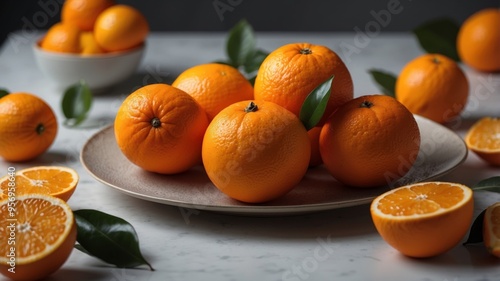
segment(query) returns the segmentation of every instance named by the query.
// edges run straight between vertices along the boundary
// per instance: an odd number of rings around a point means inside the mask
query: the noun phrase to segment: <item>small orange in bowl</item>
[[[449,250],[458,244],[468,231],[473,217],[473,197],[472,190],[468,187],[460,184],[441,182],[423,182],[400,187],[389,191],[379,196],[372,201],[370,210],[373,222],[378,232],[387,243],[405,255],[420,258],[436,256]]]

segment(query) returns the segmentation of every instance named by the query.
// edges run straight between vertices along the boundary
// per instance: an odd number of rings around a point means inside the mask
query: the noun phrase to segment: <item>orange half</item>
[[[484,244],[489,252],[495,256],[500,257],[500,201],[487,208],[485,214],[483,224],[483,238]]]
[[[489,163],[496,166],[500,166],[500,119],[488,117],[484,117],[475,123],[469,130],[465,137],[465,141],[469,149],[471,150],[484,160]]]

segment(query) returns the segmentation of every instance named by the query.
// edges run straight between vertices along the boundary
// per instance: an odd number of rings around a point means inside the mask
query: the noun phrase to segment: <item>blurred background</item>
[[[500,0],[384,0],[338,1],[317,0],[307,1],[292,1],[278,0],[274,1],[256,0],[185,0],[167,1],[137,0],[116,0],[117,3],[129,4],[139,9],[146,15],[152,31],[227,31],[242,18],[246,18],[256,31],[278,31],[283,32],[292,31],[309,32],[354,31],[356,27],[363,29],[365,24],[379,17],[383,23],[385,11],[393,9],[394,13],[390,14],[391,24],[383,27],[383,32],[408,31],[430,19],[441,17],[449,17],[460,23],[474,12],[486,7],[500,7]],[[10,32],[22,29],[26,31],[31,31],[37,29],[46,29],[56,22],[60,20],[60,8],[64,0],[0,0],[0,44],[4,41]]]

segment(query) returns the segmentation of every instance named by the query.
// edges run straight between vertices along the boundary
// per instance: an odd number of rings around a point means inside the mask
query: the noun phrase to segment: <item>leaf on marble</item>
[[[467,239],[463,244],[464,245],[474,244],[483,242],[483,222],[486,209],[484,211],[480,213],[473,223],[470,230],[469,235]]]
[[[132,268],[144,265],[148,266],[152,271],[154,270],[142,255],[139,245],[139,240],[136,232],[132,225],[123,219],[95,210],[84,209],[74,211],[75,218],[77,226],[77,241],[78,243],[75,247],[83,252],[100,259],[107,263],[124,268]]]
[[[331,94],[331,88],[333,79],[334,81],[334,76],[332,76],[316,87],[306,98],[302,106],[299,114],[299,118],[306,128],[308,130],[309,130],[316,126],[323,116]]]
[[[78,126],[82,122],[87,118],[87,115],[92,105],[93,96],[91,91],[85,81],[80,81],[80,82],[67,88],[64,92],[62,100],[62,110],[64,115],[66,119],[64,124],[70,127]]]
[[[458,62],[460,61],[456,46],[456,42],[460,26],[454,21],[448,18],[441,18],[423,24],[414,29],[413,32],[416,36],[421,47],[428,53],[438,53],[446,56]]]
[[[9,91],[7,89],[1,88],[0,89],[0,98],[1,98],[9,94]]]
[[[482,190],[495,192],[500,193],[500,176],[495,176],[497,177],[492,177],[481,181],[471,188],[474,190],[478,190],[476,191]]]
[[[372,77],[376,83],[377,83],[379,88],[384,94],[395,98],[395,87],[397,78],[398,77],[388,72],[379,70],[372,69],[368,71],[372,76]]]
[[[237,67],[244,64],[248,57],[252,56],[255,51],[256,41],[253,29],[251,25],[244,19],[236,24],[229,32],[227,41],[226,50],[228,56],[233,66]]]

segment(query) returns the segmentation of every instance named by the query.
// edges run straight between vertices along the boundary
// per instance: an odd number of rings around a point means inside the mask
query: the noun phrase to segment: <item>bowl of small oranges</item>
[[[138,68],[144,54],[149,27],[147,20],[140,11],[129,5],[115,4],[113,0],[66,0],[63,4],[61,12],[61,21],[51,26],[43,36],[33,46],[35,59],[41,71],[60,87],[66,87],[84,79],[91,89],[96,90],[105,89],[118,83],[131,76]]]

